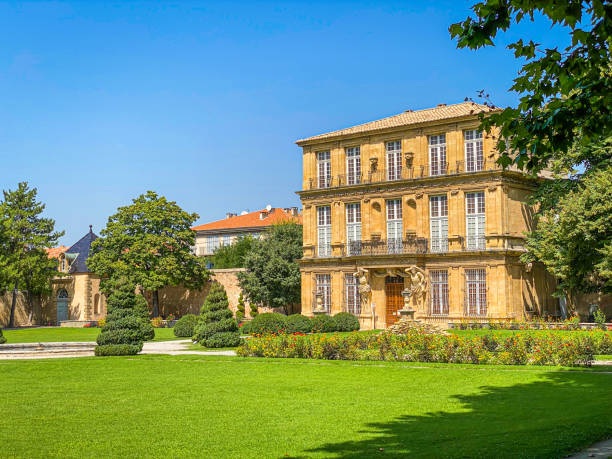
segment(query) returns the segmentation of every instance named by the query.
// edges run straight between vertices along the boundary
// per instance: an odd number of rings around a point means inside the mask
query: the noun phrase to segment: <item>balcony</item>
[[[392,171],[379,170],[367,172],[363,172],[359,174],[341,174],[329,177],[324,180],[320,180],[316,178],[309,178],[306,184],[306,190],[324,189],[375,183],[388,182],[403,180],[414,180],[445,176],[453,176],[463,174],[468,174],[485,171],[499,171],[503,168],[493,160],[486,160],[484,161],[470,162],[466,165],[464,161],[457,161],[453,163],[442,163],[434,166],[428,165],[409,167],[405,167]],[[515,166],[509,170],[516,170]]]
[[[498,243],[499,238],[495,236],[489,236],[490,241],[483,235],[469,237],[455,236],[447,238],[426,238],[416,237],[405,239],[351,241],[347,243],[335,243],[321,247],[311,246],[305,247],[304,258],[311,259],[325,259],[345,257],[361,257],[393,255],[403,255],[442,254],[464,252],[518,250],[524,247],[520,246]]]

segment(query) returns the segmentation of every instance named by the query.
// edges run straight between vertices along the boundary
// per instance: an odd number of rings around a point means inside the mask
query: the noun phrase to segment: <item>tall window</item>
[[[346,162],[347,180],[347,184],[350,185],[359,184],[361,181],[361,170],[360,151],[360,147],[358,146],[356,147],[346,148]]]
[[[401,153],[401,141],[392,141],[386,143],[386,150],[387,172],[387,180],[397,180],[401,179],[402,166]]]
[[[485,249],[485,209],[484,192],[466,193],[466,217],[467,239],[467,246],[468,250],[481,250]]]
[[[224,246],[231,245],[231,236],[229,235],[223,235],[222,238],[221,245]]]
[[[356,277],[352,274],[345,274],[345,296],[346,306],[347,312],[357,315],[361,314],[361,307],[360,296],[358,288],[358,281]]]
[[[482,132],[477,130],[468,130],[464,131],[465,145],[465,150],[466,172],[473,172],[483,170],[484,161],[483,154],[483,145]]]
[[[361,208],[359,203],[346,204],[346,220],[347,242],[347,255],[361,255]]]
[[[431,299],[431,315],[448,315],[449,310],[448,279],[448,272],[445,270],[435,270],[430,271]]]
[[[331,170],[330,151],[324,152],[317,152],[317,168],[318,184],[318,188],[326,188],[330,187],[331,183]]]
[[[217,235],[209,235],[211,236],[206,236],[205,242],[206,242],[205,246],[206,252],[206,254],[212,254],[219,246],[219,239]]]
[[[434,196],[430,197],[430,222],[431,248],[432,252],[444,252],[448,251],[448,203],[446,194],[439,196]]]
[[[486,284],[486,274],[485,269],[465,269],[466,283],[466,309],[467,315],[486,315],[486,293],[487,289]]]
[[[387,214],[387,235],[388,253],[402,253],[402,202],[400,198],[396,200],[386,200]]]
[[[331,312],[331,274],[316,274],[316,293],[321,295],[322,301],[321,305],[326,312]]]
[[[331,207],[329,206],[317,207],[318,231],[318,257],[327,257],[331,256]]]
[[[435,176],[440,175],[444,175],[447,173],[446,152],[446,138],[444,133],[439,135],[429,136],[429,145],[430,175]]]

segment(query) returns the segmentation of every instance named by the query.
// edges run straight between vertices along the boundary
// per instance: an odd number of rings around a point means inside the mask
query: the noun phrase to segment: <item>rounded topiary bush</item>
[[[287,316],[279,313],[262,313],[256,315],[250,323],[249,328],[251,334],[258,334],[281,333],[287,329]]]
[[[288,333],[311,333],[313,325],[311,319],[307,317],[300,314],[295,314],[287,316],[286,321],[287,326],[286,331]]]
[[[336,331],[340,331],[344,332],[355,331],[360,329],[360,324],[358,318],[354,315],[350,313],[346,312],[340,312],[333,317],[336,327]]]
[[[237,346],[240,342],[240,335],[237,323],[229,309],[229,302],[224,288],[221,284],[214,282],[211,287],[210,291],[201,309],[201,318],[195,330],[195,335],[196,339],[202,346],[214,348],[223,347],[232,347]]]
[[[1,328],[0,331],[0,344],[2,344],[6,343],[6,339],[3,335]]]
[[[326,314],[320,314],[315,316],[312,320],[312,331],[315,333],[325,333],[332,332],[336,331],[336,323],[333,317]]]
[[[195,332],[195,328],[198,322],[198,317],[193,314],[187,314],[179,319],[176,323],[173,329],[174,335],[177,337],[192,337]]]

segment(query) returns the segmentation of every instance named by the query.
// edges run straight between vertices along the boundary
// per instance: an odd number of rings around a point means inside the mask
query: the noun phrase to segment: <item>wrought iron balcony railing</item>
[[[452,175],[476,173],[476,172],[502,170],[502,167],[494,160],[483,160],[472,161],[459,161],[417,166],[404,166],[397,168],[385,170],[381,169],[374,171],[349,174],[339,174],[334,176],[315,178],[311,178],[307,181],[306,188],[308,190],[334,188],[339,187],[373,183],[388,182],[402,180],[413,180],[425,178]],[[518,170],[515,166],[509,170]]]

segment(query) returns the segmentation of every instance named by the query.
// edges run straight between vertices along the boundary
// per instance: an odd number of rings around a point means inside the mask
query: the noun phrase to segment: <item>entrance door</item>
[[[58,325],[62,321],[68,321],[68,304],[69,300],[67,291],[65,289],[61,289],[58,293],[57,302],[57,319]]]
[[[404,282],[402,277],[391,277],[389,276],[385,278],[386,304],[386,326],[389,327],[399,320],[398,311],[403,308],[403,297],[401,293],[404,287]]]

